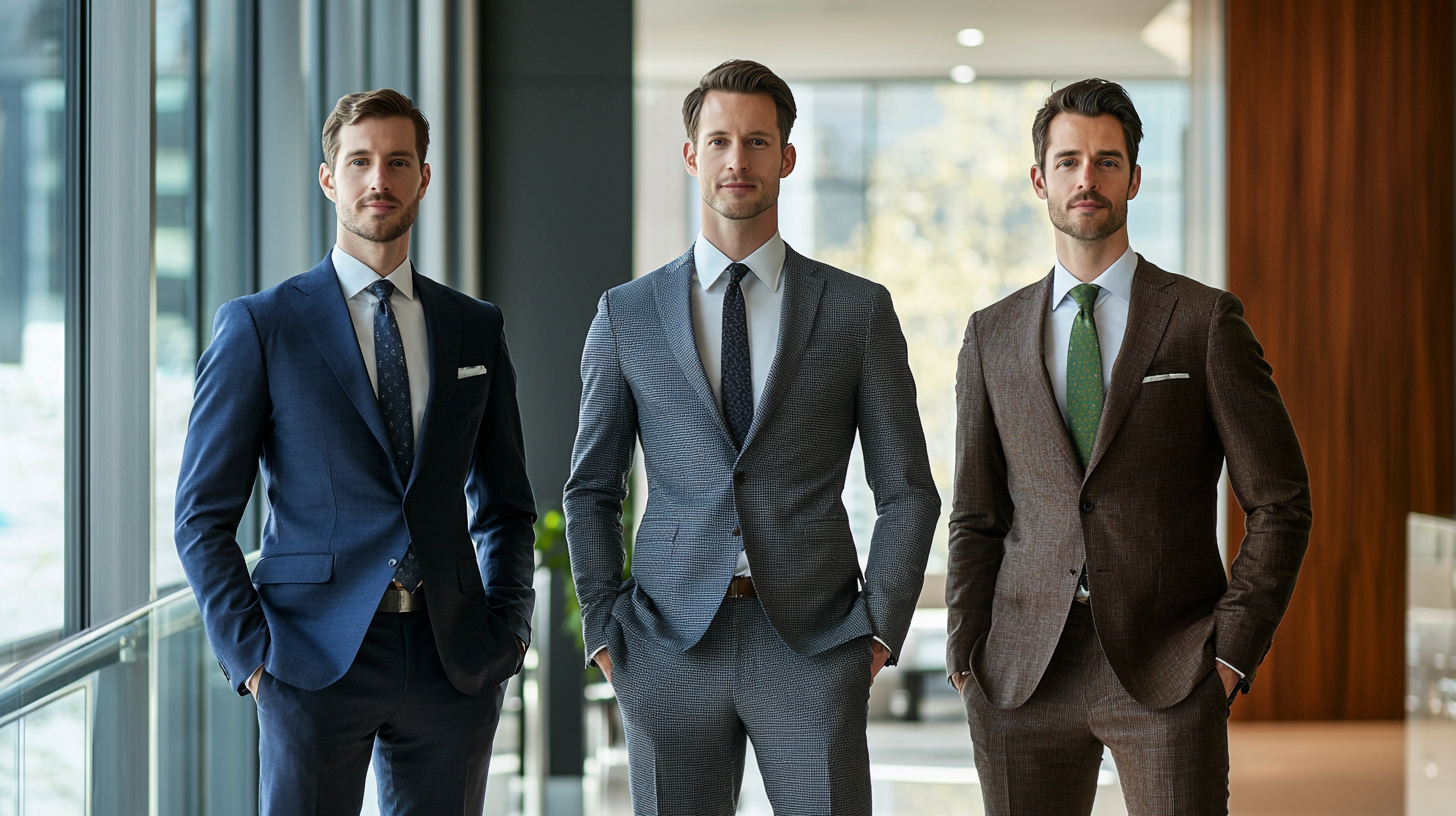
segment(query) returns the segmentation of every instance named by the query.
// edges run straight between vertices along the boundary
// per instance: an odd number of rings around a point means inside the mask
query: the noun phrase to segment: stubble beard
[[[1056,229],[1079,241],[1090,242],[1101,241],[1118,232],[1126,225],[1128,206],[1127,201],[1115,202],[1095,192],[1089,192],[1067,200],[1060,205],[1048,203],[1049,217]],[[1100,223],[1088,223],[1082,217],[1070,214],[1069,206],[1081,200],[1092,200],[1107,208],[1107,218]]]
[[[350,209],[341,204],[336,204],[336,210],[339,220],[348,231],[361,238],[376,243],[390,243],[400,238],[410,230],[418,215],[419,202],[415,201],[396,211],[397,215],[393,220],[389,215],[383,216],[365,215],[361,217],[359,213],[367,204],[380,200],[398,203],[396,199],[374,196],[359,202],[354,208]]]
[[[756,199],[731,202],[716,194],[716,189],[708,184],[701,184],[703,201],[712,209],[728,220],[751,220],[776,205],[779,189],[776,178],[770,184],[763,187],[761,193]],[[736,179],[727,179],[723,183],[734,181]]]

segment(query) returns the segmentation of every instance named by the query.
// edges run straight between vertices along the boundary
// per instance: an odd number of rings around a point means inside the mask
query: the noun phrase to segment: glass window
[[[62,627],[64,611],[65,477],[66,288],[71,272],[66,236],[75,180],[69,177],[67,105],[74,103],[66,88],[67,43],[64,0],[13,0],[0,5],[0,189],[0,221],[6,233],[0,244],[0,417],[0,452],[0,559],[16,577],[0,600],[0,644],[18,647],[26,641],[51,637]]]

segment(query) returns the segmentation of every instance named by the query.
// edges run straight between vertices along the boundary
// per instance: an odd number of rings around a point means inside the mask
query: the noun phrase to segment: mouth
[[[377,215],[385,215],[398,208],[398,204],[383,200],[372,200],[361,205],[361,209],[371,212]]]

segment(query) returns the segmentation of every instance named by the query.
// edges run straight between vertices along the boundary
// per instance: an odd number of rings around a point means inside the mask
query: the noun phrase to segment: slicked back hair
[[[711,91],[747,94],[766,94],[773,100],[777,115],[777,123],[781,138],[781,150],[788,145],[790,132],[797,116],[796,104],[789,85],[765,66],[755,61],[734,59],[724,62],[703,76],[698,86],[686,96],[683,106],[683,118],[688,139],[696,146],[700,114],[706,95]]]
[[[1118,83],[1098,78],[1088,78],[1054,91],[1036,115],[1032,128],[1032,139],[1037,166],[1045,170],[1049,124],[1060,113],[1072,113],[1092,117],[1108,114],[1115,116],[1121,123],[1127,147],[1129,167],[1137,167],[1138,148],[1143,134],[1141,120],[1126,90]]]
[[[340,98],[324,123],[322,134],[322,145],[325,163],[332,172],[339,144],[339,133],[342,127],[354,124],[363,119],[399,117],[411,120],[416,130],[416,148],[420,165],[424,164],[429,143],[429,125],[423,114],[408,97],[392,89],[386,88],[346,95]]]

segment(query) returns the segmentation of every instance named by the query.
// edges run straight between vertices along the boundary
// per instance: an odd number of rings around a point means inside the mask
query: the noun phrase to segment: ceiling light
[[[968,65],[958,65],[951,69],[950,74],[951,79],[958,83],[965,84],[971,83],[975,80],[977,75],[975,69]]]
[[[959,31],[956,36],[958,43],[967,47],[974,47],[983,44],[985,36],[982,30],[975,28],[966,28]]]

